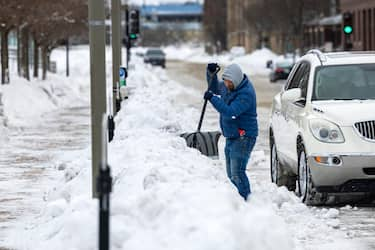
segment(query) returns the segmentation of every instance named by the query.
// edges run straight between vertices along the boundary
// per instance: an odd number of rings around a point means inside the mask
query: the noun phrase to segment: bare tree
[[[268,32],[278,33],[282,38],[283,45],[288,43],[295,48],[300,48],[303,43],[303,26],[305,22],[323,15],[327,15],[329,12],[329,1],[323,0],[256,0],[251,3],[246,10],[246,18],[249,26],[257,32],[258,36],[261,36],[263,32],[270,33]],[[282,47],[286,50],[286,45]]]
[[[8,40],[8,36],[10,32],[15,26],[15,21],[19,13],[18,9],[18,5],[16,1],[0,0],[0,6],[1,4],[0,13],[0,24],[1,46],[1,83],[4,84],[9,83],[9,61]]]
[[[69,0],[59,3],[54,3],[48,0],[38,0],[42,2],[43,8],[37,8],[34,12],[35,17],[31,26],[35,46],[41,49],[42,59],[43,79],[46,79],[46,75],[49,62],[49,56],[52,50],[66,41],[71,35],[79,35],[85,32],[87,33],[87,8],[86,1],[82,0]],[[51,15],[45,15],[46,12],[51,13]],[[33,73],[37,75],[37,72]]]
[[[34,50],[34,76],[38,77],[39,53],[39,47],[42,51],[43,67],[43,79],[45,79],[49,59],[49,55],[52,49],[60,45],[70,37],[75,35],[80,36],[88,34],[87,23],[88,9],[86,0],[66,0],[62,2],[53,2],[49,0],[35,0],[31,1],[27,0],[0,0],[1,7],[0,12],[1,54],[2,84],[6,83],[7,77],[7,73],[9,70],[8,59],[8,34],[12,29],[16,29],[18,34],[18,53],[19,73],[27,79],[30,79],[29,72],[29,54],[30,39],[33,38]]]

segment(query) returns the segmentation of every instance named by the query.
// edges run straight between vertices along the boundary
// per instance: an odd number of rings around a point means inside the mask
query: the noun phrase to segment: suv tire
[[[277,154],[276,145],[273,137],[271,134],[270,139],[270,145],[271,149],[270,156],[270,169],[271,181],[277,185],[278,186],[284,186],[290,191],[295,191],[296,187],[296,176],[292,173],[286,170],[285,169],[279,161]]]
[[[305,148],[302,142],[299,142],[298,147],[298,195],[302,198],[302,202],[308,205],[320,205],[326,203],[328,199],[327,193],[318,193],[315,188],[312,179],[311,171],[307,161]]]

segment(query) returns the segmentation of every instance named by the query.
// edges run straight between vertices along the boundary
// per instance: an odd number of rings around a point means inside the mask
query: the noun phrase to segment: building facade
[[[342,50],[342,14],[331,16],[313,20],[309,22],[304,25],[304,40],[303,49],[306,50],[317,48],[327,52],[338,51]]]
[[[350,36],[353,46],[353,50],[375,50],[375,0],[341,0],[341,13],[351,12],[353,16],[353,32]],[[344,42],[344,33],[341,38]]]
[[[141,20],[141,30],[142,44],[149,46],[165,45],[178,42],[194,41],[198,41],[202,40],[203,34],[202,29],[203,7],[201,4],[193,2],[187,2],[189,3],[175,4],[145,5],[141,6],[140,10]]]
[[[228,48],[239,46],[244,47],[247,52],[251,51],[256,49],[257,44],[257,40],[255,36],[251,36],[248,24],[246,21],[246,10],[251,4],[252,0],[228,0],[227,3],[228,8],[227,9],[227,40]]]

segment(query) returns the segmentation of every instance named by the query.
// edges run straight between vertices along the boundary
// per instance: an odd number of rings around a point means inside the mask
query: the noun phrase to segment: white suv
[[[282,91],[274,97],[272,107],[269,131],[271,154],[271,180],[279,186],[284,185],[290,190],[296,190],[306,204],[318,204],[327,202],[328,197],[340,197],[340,194],[375,194],[375,54],[368,52],[351,52],[323,53],[317,50],[312,50],[300,59],[293,68]]]

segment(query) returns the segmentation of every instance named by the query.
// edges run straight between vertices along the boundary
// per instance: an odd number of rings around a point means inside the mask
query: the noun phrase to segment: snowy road
[[[30,128],[11,128],[8,142],[0,146],[0,250],[2,244],[3,234],[10,230],[16,221],[22,218],[34,217],[40,213],[40,209],[43,208],[43,199],[46,191],[53,187],[54,183],[61,178],[67,163],[68,159],[64,159],[64,154],[87,147],[89,142],[89,107],[73,107],[75,108],[64,109],[44,116],[44,123]]]
[[[366,205],[358,205],[353,207],[349,206],[345,207],[334,207],[339,210],[338,223],[335,227],[342,230],[346,233],[348,239],[359,239],[370,249],[375,249],[375,205],[364,204]],[[260,131],[254,151],[264,151],[268,158],[269,153],[268,138],[268,127],[269,115],[272,98],[280,89],[283,85],[283,82],[277,82],[276,84],[270,83],[266,77],[262,76],[249,76],[253,83],[257,93],[259,127]],[[197,89],[203,94],[205,89],[205,65],[174,61],[167,64],[167,71],[170,78],[183,84],[188,85]],[[248,173],[251,181],[259,182],[264,181],[269,181],[269,170],[261,167],[251,167]],[[208,112],[207,116],[209,120],[217,117],[216,112],[208,104]],[[330,208],[326,208],[311,208],[310,210],[314,213],[316,217],[320,217],[320,213]],[[193,104],[198,106],[202,104],[199,102]],[[205,121],[211,123],[214,121]]]

